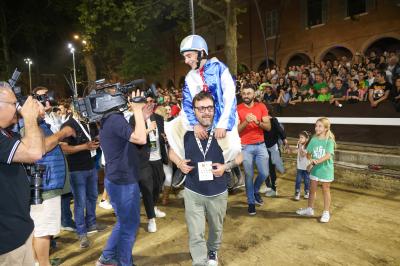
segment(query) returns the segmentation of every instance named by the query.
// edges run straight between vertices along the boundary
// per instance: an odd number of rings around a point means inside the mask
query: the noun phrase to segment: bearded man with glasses
[[[186,176],[184,195],[185,209],[185,216],[189,234],[189,248],[194,265],[218,265],[217,251],[219,250],[221,243],[223,228],[223,221],[226,213],[228,193],[227,189],[228,181],[228,174],[225,172],[239,165],[242,160],[240,152],[233,161],[224,162],[223,152],[215,136],[215,130],[213,123],[215,112],[214,100],[211,94],[207,92],[200,92],[193,99],[193,110],[200,126],[208,135],[207,139],[202,140],[192,131],[187,131],[184,137],[184,146],[185,158],[181,157],[172,149],[170,149],[170,158]],[[206,219],[209,226],[209,235],[207,241],[204,239]]]

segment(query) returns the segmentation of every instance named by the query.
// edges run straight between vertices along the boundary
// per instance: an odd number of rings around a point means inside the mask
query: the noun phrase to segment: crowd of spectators
[[[289,105],[295,105],[304,102],[327,102],[341,108],[346,103],[352,104],[358,102],[367,101],[374,108],[384,101],[391,101],[394,105],[399,112],[400,77],[400,71],[399,56],[394,52],[389,53],[385,52],[378,57],[375,52],[371,52],[368,56],[357,55],[351,60],[344,56],[337,60],[329,61],[323,61],[306,65],[289,66],[287,69],[276,66],[272,66],[264,71],[244,73],[238,75],[237,80],[238,89],[249,83],[257,87],[257,95],[258,101],[268,104],[276,104],[282,107]]]
[[[344,56],[339,59],[331,61],[330,60],[314,63],[291,66],[284,68],[274,65],[262,71],[250,71],[237,75],[237,95],[240,103],[240,89],[249,83],[256,87],[257,101],[282,107],[299,104],[305,102],[327,102],[340,108],[345,104],[352,104],[360,102],[368,102],[372,108],[376,108],[381,102],[391,101],[398,113],[400,109],[400,73],[399,54],[394,52],[385,52],[378,56],[374,51],[367,56],[356,55],[351,59]],[[174,117],[179,113],[182,96],[181,84],[177,88],[171,81],[166,87],[156,86],[159,93],[157,105],[172,107],[171,116]]]
[[[281,107],[299,104],[305,102],[326,102],[341,108],[345,104],[352,104],[360,102],[368,102],[374,108],[384,101],[391,101],[399,113],[400,109],[400,71],[399,54],[385,52],[378,57],[374,51],[368,56],[355,55],[351,60],[344,56],[337,60],[314,63],[292,66],[286,69],[275,65],[261,71],[250,71],[237,75],[237,92],[238,102],[240,102],[240,92],[244,85],[251,84],[256,88],[257,100],[268,105],[277,105]],[[167,107],[169,117],[176,117],[181,109],[183,83],[176,86],[170,81],[165,87],[157,83],[158,98],[154,100],[157,106]],[[65,113],[63,106],[69,106],[68,100],[63,100],[61,106],[55,110]]]

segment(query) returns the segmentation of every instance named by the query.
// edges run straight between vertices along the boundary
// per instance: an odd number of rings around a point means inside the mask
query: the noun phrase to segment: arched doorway
[[[353,55],[353,53],[347,48],[343,46],[335,46],[325,51],[320,57],[322,61],[330,61],[339,60],[343,57],[345,57],[350,60],[352,59]]]
[[[400,40],[396,38],[390,37],[384,37],[379,39],[378,39],[373,42],[365,49],[364,54],[368,56],[371,52],[375,52],[378,55],[382,55],[385,51],[388,52],[396,52],[400,50]]]
[[[266,60],[263,60],[261,64],[259,66],[257,70],[258,72],[261,71],[265,71],[265,70],[267,67]],[[275,66],[275,62],[273,60],[269,59],[268,58],[268,62],[269,68],[273,68],[271,67]]]
[[[293,66],[306,65],[310,64],[311,60],[308,55],[307,55],[303,53],[297,53],[290,57],[289,61],[288,59],[287,67]]]

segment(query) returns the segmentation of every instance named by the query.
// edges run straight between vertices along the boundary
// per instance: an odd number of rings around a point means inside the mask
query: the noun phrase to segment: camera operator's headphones
[[[200,64],[202,59],[206,59],[208,55],[208,47],[206,41],[201,36],[197,35],[189,35],[183,39],[180,45],[180,53],[182,54],[187,51],[197,51],[198,55],[197,60],[198,60],[196,69],[200,68]]]

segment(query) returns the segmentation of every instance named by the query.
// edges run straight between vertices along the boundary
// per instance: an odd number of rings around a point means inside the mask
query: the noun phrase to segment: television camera
[[[88,122],[96,122],[100,120],[109,113],[116,112],[120,112],[126,110],[128,107],[128,94],[132,92],[135,89],[139,89],[144,92],[144,96],[138,96],[129,100],[135,103],[146,102],[146,97],[152,97],[157,98],[158,94],[156,88],[153,84],[148,88],[144,87],[145,83],[145,79],[134,80],[125,84],[116,83],[110,84],[104,84],[104,79],[97,81],[96,82],[96,89],[91,91],[89,95],[83,98],[75,99],[73,101],[74,107],[80,114],[83,118],[88,120]]]

